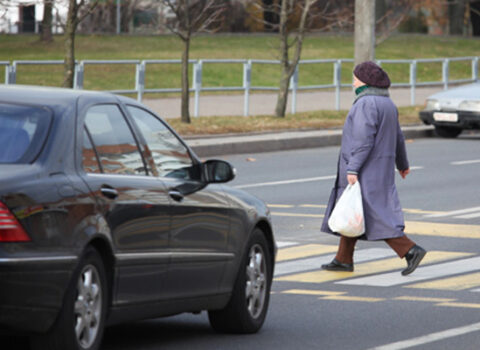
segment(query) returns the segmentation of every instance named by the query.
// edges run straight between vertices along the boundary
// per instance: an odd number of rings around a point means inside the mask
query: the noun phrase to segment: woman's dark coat
[[[338,177],[337,181],[338,187],[333,189],[329,201],[322,226],[322,232],[334,233],[329,229],[327,222],[335,203],[347,185],[347,173],[357,173],[362,190],[366,233],[360,238],[370,240],[380,240],[402,236],[404,229],[404,219],[395,184],[395,164],[398,170],[405,170],[409,168],[406,152],[404,137],[399,124],[397,108],[389,97],[387,90],[381,89],[369,88],[357,97],[348,115],[343,128],[342,143],[339,159]]]

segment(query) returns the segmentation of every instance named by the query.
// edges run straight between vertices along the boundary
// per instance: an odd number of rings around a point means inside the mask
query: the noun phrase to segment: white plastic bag
[[[365,232],[365,228],[363,210],[361,190],[360,184],[358,181],[353,185],[348,185],[337,202],[332,212],[328,221],[328,224],[331,230],[347,237],[356,237],[360,236]]]

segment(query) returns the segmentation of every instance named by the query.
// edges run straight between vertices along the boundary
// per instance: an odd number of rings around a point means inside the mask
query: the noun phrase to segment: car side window
[[[197,178],[196,169],[187,149],[181,142],[165,125],[162,121],[152,114],[140,108],[132,106],[127,106],[128,109],[138,127],[146,140],[149,152],[152,156],[158,172],[158,175],[162,177],[170,177],[188,180],[193,180]]]
[[[146,171],[144,163],[136,141],[128,124],[123,114],[117,105],[109,104],[97,105],[88,109],[85,119],[85,124],[90,134],[104,173],[108,173],[128,175],[146,175]]]

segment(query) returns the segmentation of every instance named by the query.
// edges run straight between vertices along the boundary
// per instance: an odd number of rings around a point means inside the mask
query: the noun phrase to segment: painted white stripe
[[[480,211],[480,207],[471,207],[473,208],[469,208],[458,210],[445,212],[437,214],[433,214],[425,215],[424,217],[432,218],[435,217],[443,217],[447,216],[460,215],[475,212]]]
[[[277,263],[275,266],[275,276],[277,277],[285,275],[320,269],[322,264],[329,263],[335,256],[335,254],[331,254],[327,255],[324,255],[311,258],[301,259]],[[355,252],[355,263],[364,262],[393,256],[396,254],[391,249],[385,248],[372,248],[368,249],[363,249]]]
[[[455,216],[454,218],[464,219],[468,219],[480,217],[480,212],[475,212],[477,213],[468,214],[459,216]]]
[[[480,159],[476,159],[478,160],[472,160],[460,161],[456,161],[449,163],[452,165],[464,165],[471,164],[480,163]]]
[[[472,292],[480,292],[480,288],[476,289],[469,290]]]
[[[413,166],[409,168],[411,171],[414,170],[420,170],[425,168],[422,166]]]
[[[311,182],[318,181],[335,179],[337,175],[330,175],[328,176],[316,177],[299,179],[268,182],[252,184],[248,184],[235,186],[233,187],[241,189],[247,188],[260,187],[266,186],[285,185],[297,183]],[[409,170],[417,170],[425,168],[422,166],[413,166],[409,168],[411,169]]]
[[[337,175],[332,175],[328,176],[317,177],[298,179],[293,180],[289,180],[270,182],[258,183],[254,184],[242,185],[235,186],[235,188],[246,188],[259,187],[268,186],[283,185],[297,183],[309,182],[326,180],[335,179]]]
[[[450,262],[417,268],[413,275],[401,276],[398,271],[394,272],[365,277],[357,278],[336,282],[338,284],[355,285],[370,286],[387,287],[401,285],[419,281],[460,274],[473,271],[480,271],[480,257],[476,257]]]
[[[277,241],[276,243],[278,248],[283,248],[296,245],[300,244],[296,242],[284,241]]]
[[[444,331],[437,332],[414,338],[385,345],[374,348],[370,350],[399,350],[406,349],[429,343],[462,335],[473,332],[480,331],[480,323],[473,324],[461,327],[449,329]]]

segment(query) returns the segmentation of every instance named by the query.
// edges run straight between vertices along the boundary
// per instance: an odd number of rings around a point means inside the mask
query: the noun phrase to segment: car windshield
[[[42,146],[47,133],[51,117],[49,110],[43,108],[37,107],[14,105],[0,103],[0,163],[27,163],[34,159]]]

